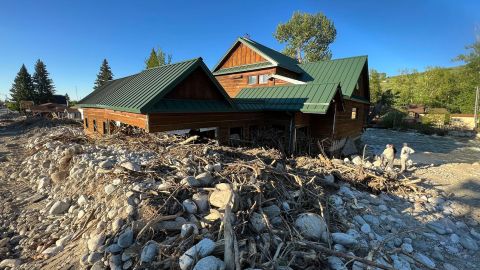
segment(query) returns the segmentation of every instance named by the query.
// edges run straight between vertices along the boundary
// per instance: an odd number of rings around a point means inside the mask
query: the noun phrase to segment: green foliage
[[[55,92],[54,86],[52,81],[49,77],[49,73],[46,69],[46,65],[39,59],[36,63],[35,67],[35,71],[33,75],[33,83],[35,94],[35,103],[40,104],[45,103],[49,101]]]
[[[9,110],[14,111],[18,111],[20,110],[20,106],[18,102],[14,102],[11,101],[7,102],[6,101],[6,106]]]
[[[278,25],[274,36],[280,43],[286,43],[285,54],[300,61],[309,62],[331,59],[332,54],[328,46],[336,39],[336,30],[333,22],[322,13],[312,14],[297,12],[295,12],[290,20],[283,24]]]
[[[386,80],[386,74],[384,73],[380,73],[376,70],[375,69],[371,69],[369,74],[369,78],[370,90],[371,100],[373,103],[377,103],[381,99],[383,92],[381,85],[382,81]]]
[[[97,78],[94,85],[94,90],[96,90],[100,88],[102,86],[108,81],[113,79],[113,74],[106,59],[104,59],[100,68],[100,70],[97,76]]]
[[[10,90],[10,95],[13,103],[15,103],[15,109],[18,110],[20,101],[31,101],[35,100],[35,96],[34,87],[31,76],[26,69],[25,65],[22,65],[18,73]]]
[[[146,69],[152,68],[168,64],[171,64],[172,60],[172,56],[173,55],[164,53],[161,48],[158,48],[156,52],[154,48],[152,48],[152,50],[148,59],[146,60],[145,61]]]
[[[392,110],[390,111],[381,117],[381,125],[386,128],[393,128],[397,127],[401,124],[403,120],[407,115],[406,113],[398,110]]]

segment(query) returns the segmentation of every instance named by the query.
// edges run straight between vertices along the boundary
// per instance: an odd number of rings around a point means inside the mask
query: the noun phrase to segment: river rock
[[[122,247],[121,247],[117,244],[113,244],[109,246],[105,249],[105,252],[110,253],[118,253],[122,251]]]
[[[21,261],[18,259],[5,259],[0,262],[0,268],[3,268],[7,267],[11,268],[15,268],[21,265]]]
[[[300,232],[303,236],[309,239],[317,241],[321,239],[325,239],[327,228],[325,223],[322,217],[317,214],[313,213],[304,213],[299,215],[295,221],[295,226]]]
[[[203,258],[209,255],[214,251],[215,247],[215,242],[207,238],[204,238],[199,242],[186,251],[179,259],[179,265],[182,270],[186,270],[190,268],[193,264],[195,258]]]
[[[333,270],[346,270],[348,269],[345,265],[341,259],[335,256],[331,256],[327,258],[329,266]]]
[[[87,246],[90,251],[92,251],[92,252],[97,250],[104,244],[106,237],[104,233],[100,233],[100,234],[95,235],[88,240],[87,242]]]
[[[99,252],[93,252],[89,254],[87,258],[87,262],[90,264],[92,264],[96,263],[96,262],[101,260],[103,258],[103,254]]]
[[[356,156],[354,157],[353,157],[351,161],[352,161],[353,164],[359,166],[357,165],[361,165],[363,164],[362,159],[360,156]]]
[[[197,210],[197,205],[191,200],[189,199],[187,199],[183,201],[182,204],[185,209],[186,212],[190,214],[196,214],[198,209]]]
[[[63,183],[65,180],[67,176],[67,172],[65,171],[57,171],[59,172],[52,173],[50,176],[53,182],[56,183]]]
[[[183,178],[180,183],[183,185],[185,185],[191,187],[201,187],[202,185],[202,184],[199,180],[192,176],[188,176],[184,178]]]
[[[104,160],[106,161],[102,161],[99,163],[99,167],[105,169],[111,169],[114,165],[112,161],[110,160]]]
[[[188,237],[193,234],[198,236],[199,232],[197,225],[189,223],[186,224],[183,224],[181,228],[180,234],[182,238],[184,238]]]
[[[57,254],[63,250],[63,246],[51,246],[43,251],[42,254],[49,258],[56,255]]]
[[[439,222],[431,222],[426,225],[427,227],[438,234],[443,235],[447,233],[447,232],[444,226]]]
[[[133,231],[131,228],[127,228],[123,233],[119,235],[117,243],[120,247],[125,248],[126,248],[132,245],[133,243]]]
[[[331,234],[333,242],[346,246],[351,246],[357,244],[358,242],[356,239],[356,238],[349,234],[336,232],[338,233],[333,233]]]
[[[458,268],[453,265],[448,263],[444,263],[443,265],[445,270],[458,270]]]
[[[87,197],[83,195],[82,196],[81,194],[77,200],[77,204],[80,206],[84,206],[88,201]]]
[[[202,185],[207,186],[211,184],[213,180],[213,178],[210,172],[206,171],[208,172],[201,173],[199,174],[195,177]]]
[[[431,269],[435,269],[436,265],[434,261],[428,257],[421,253],[415,253],[414,255],[415,259],[416,259],[425,266]]]
[[[478,245],[475,240],[468,236],[462,236],[460,239],[460,244],[465,248],[469,250],[476,251],[478,250]]]
[[[193,193],[192,200],[194,201],[198,208],[198,211],[201,213],[207,212],[209,209],[209,205],[208,198],[209,200],[208,194],[204,193],[195,193],[194,195]]]
[[[403,243],[401,246],[402,251],[406,253],[412,253],[413,251],[413,246],[411,244],[407,243]]]
[[[116,186],[112,184],[109,184],[105,186],[104,189],[105,193],[108,195],[112,194],[116,189]]]
[[[128,170],[137,172],[141,171],[140,165],[139,165],[136,163],[130,161],[127,161],[122,163],[121,162],[120,166]]]
[[[208,256],[199,260],[193,269],[194,270],[224,270],[225,268],[225,263],[221,260],[213,256]]]
[[[152,261],[156,256],[158,252],[158,243],[152,240],[151,240],[147,242],[143,249],[141,253],[140,260],[142,262],[148,263]]]
[[[260,213],[254,212],[250,215],[250,223],[255,231],[258,233],[260,233],[264,230],[266,229],[267,225],[263,217]]]
[[[272,219],[279,216],[281,213],[281,209],[276,205],[273,205],[265,207],[262,209],[265,214],[270,218],[268,219]]]
[[[370,225],[368,223],[364,223],[361,227],[361,231],[366,234],[370,233],[372,231]]]
[[[401,257],[396,255],[392,255],[391,258],[393,261],[393,265],[396,270],[411,270],[411,268],[410,263]]]
[[[62,214],[66,212],[70,206],[71,205],[64,201],[58,201],[54,203],[50,209],[49,212],[50,215],[58,215]]]

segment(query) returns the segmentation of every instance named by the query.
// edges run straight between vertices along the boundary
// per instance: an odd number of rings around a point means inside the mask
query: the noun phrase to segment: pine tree
[[[33,81],[35,96],[35,101],[39,104],[45,103],[49,101],[52,97],[55,92],[54,86],[52,81],[49,77],[49,73],[46,69],[46,65],[39,59],[36,63],[35,68],[35,72],[33,75]]]
[[[34,87],[31,76],[28,72],[24,64],[23,63],[15,79],[11,89],[10,94],[12,101],[17,105],[15,106],[18,110],[20,101],[33,101],[35,97]]]
[[[154,48],[153,47],[149,57],[149,58],[145,60],[146,69],[148,69],[168,64],[171,64],[172,60],[172,56],[171,54],[167,54],[160,48],[158,48],[156,52]]]
[[[160,66],[160,64],[156,53],[154,48],[152,48],[150,55],[148,59],[145,63],[146,63],[146,69],[148,69]]]
[[[100,68],[100,70],[97,76],[97,78],[94,85],[94,90],[96,90],[98,89],[106,83],[104,82],[106,82],[113,79],[113,75],[110,67],[106,59],[104,59]]]

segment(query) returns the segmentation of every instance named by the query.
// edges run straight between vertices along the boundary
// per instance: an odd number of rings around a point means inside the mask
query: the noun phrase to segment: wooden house
[[[238,38],[211,72],[200,58],[145,70],[139,73],[120,79],[112,80],[80,101],[77,105],[83,112],[85,130],[90,134],[108,134],[118,125],[129,125],[138,127],[150,132],[192,129],[214,130],[214,136],[221,142],[227,142],[232,139],[251,142],[260,130],[273,129],[280,131],[283,141],[290,151],[294,152],[300,139],[307,139],[311,142],[327,138],[331,141],[332,151],[342,147],[348,139],[352,140],[360,136],[365,123],[369,105],[368,65],[366,56],[308,63],[301,63],[272,49],[246,38]]]

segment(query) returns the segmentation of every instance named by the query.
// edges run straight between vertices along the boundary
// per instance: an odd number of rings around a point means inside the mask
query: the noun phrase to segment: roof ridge
[[[367,57],[368,59],[368,55],[360,55],[356,56],[354,56],[339,58],[326,60],[322,60],[311,62],[307,62],[297,64],[299,65],[316,64],[316,63],[329,62],[341,60],[343,60],[357,58]]]
[[[201,57],[197,57],[195,58],[194,58],[177,62],[168,64],[166,64],[146,69],[141,71],[140,73],[146,71],[163,67],[168,66],[180,64],[184,63],[189,62],[203,61],[203,58]]]

